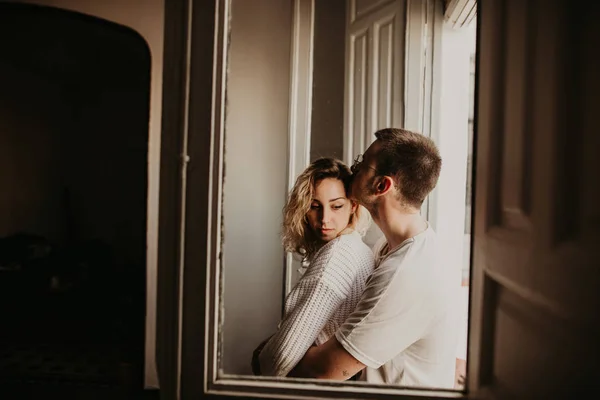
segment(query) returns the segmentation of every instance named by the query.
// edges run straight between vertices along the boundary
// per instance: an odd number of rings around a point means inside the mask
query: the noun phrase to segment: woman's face
[[[326,242],[333,240],[342,230],[346,228],[349,222],[351,214],[355,208],[352,203],[346,196],[344,186],[341,180],[333,178],[326,178],[316,183],[314,196],[312,200],[310,209],[307,216],[310,226],[319,238]]]

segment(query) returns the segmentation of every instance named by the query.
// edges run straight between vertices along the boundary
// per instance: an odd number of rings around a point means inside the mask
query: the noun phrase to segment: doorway
[[[150,55],[146,42],[132,30],[100,19],[52,8],[3,2],[0,6],[0,45],[2,49],[0,65],[0,187],[0,313],[3,319],[0,335],[0,372],[3,382],[75,383],[107,386],[132,385],[141,387],[143,376],[146,260],[147,176],[150,70]]]

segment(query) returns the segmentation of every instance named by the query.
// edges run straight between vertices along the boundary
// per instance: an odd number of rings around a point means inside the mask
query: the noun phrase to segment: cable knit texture
[[[374,258],[372,252],[358,233],[354,232],[339,237],[329,242],[318,251],[304,274],[286,298],[284,319],[280,323],[277,331],[269,340],[259,355],[260,366],[262,375],[275,376],[285,376],[293,369],[313,343],[320,345],[327,341],[352,312],[357,304],[365,288],[365,282],[374,270]]]

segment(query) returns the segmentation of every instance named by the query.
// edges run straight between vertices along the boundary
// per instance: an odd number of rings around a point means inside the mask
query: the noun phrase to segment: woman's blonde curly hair
[[[348,166],[338,159],[324,157],[316,160],[309,165],[297,179],[283,210],[283,232],[282,237],[285,250],[291,252],[296,253],[302,257],[303,261],[311,259],[320,248],[322,244],[309,225],[306,216],[310,208],[314,195],[316,184],[322,180],[328,178],[338,179],[342,181],[347,195],[350,189],[352,174]],[[349,226],[363,236],[366,231],[370,222],[369,213],[359,205],[356,210],[350,217]]]

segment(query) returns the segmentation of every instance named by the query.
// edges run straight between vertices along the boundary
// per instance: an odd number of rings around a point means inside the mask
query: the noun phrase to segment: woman
[[[274,376],[286,376],[302,358],[310,346],[326,342],[354,309],[374,268],[374,258],[370,249],[362,240],[366,225],[367,212],[347,197],[351,179],[350,169],[341,161],[331,158],[322,158],[315,161],[298,177],[284,209],[283,244],[286,249],[299,255],[310,265],[286,298],[284,316],[275,334],[257,348],[253,362],[253,369],[256,374]]]

